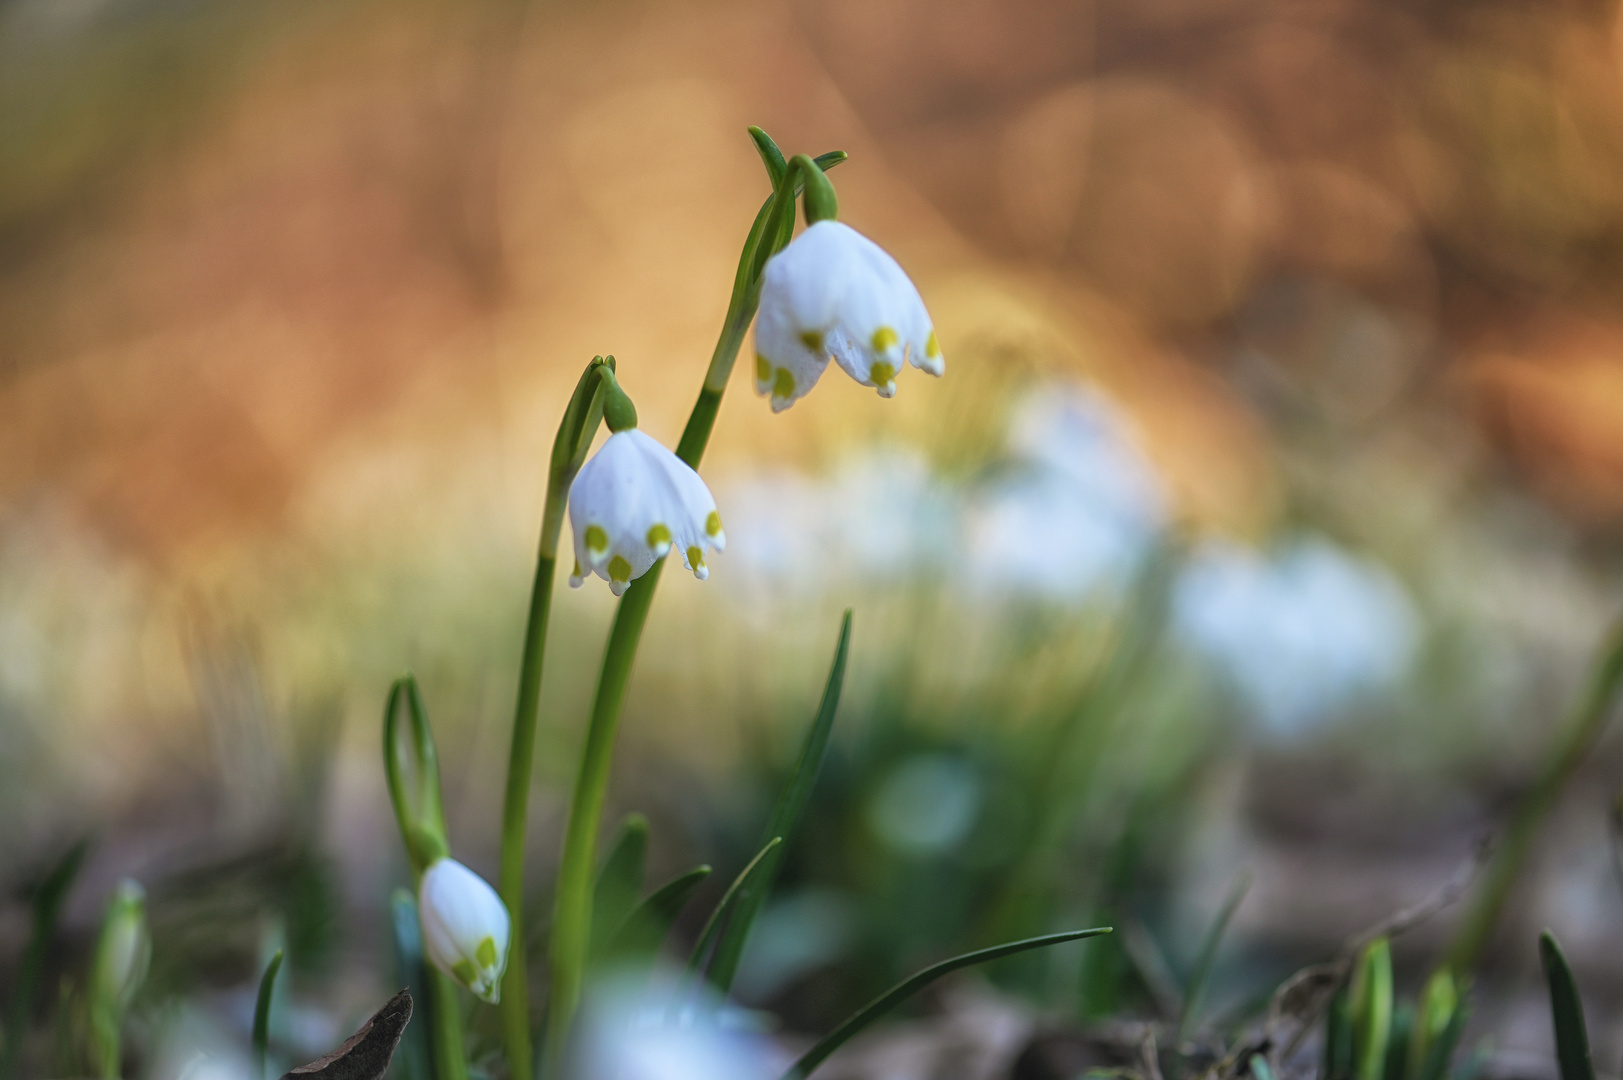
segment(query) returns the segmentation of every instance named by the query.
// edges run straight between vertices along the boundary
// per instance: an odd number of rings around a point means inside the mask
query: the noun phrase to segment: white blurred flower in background
[[[838,578],[893,583],[951,571],[981,600],[993,593],[1071,601],[1124,581],[1156,540],[1167,520],[1167,498],[1160,478],[1140,449],[1128,418],[1108,400],[1081,382],[1062,382],[1036,387],[1017,407],[1010,426],[1008,459],[988,476],[953,483],[937,476],[921,453],[901,447],[869,447],[847,458],[822,480],[784,469],[738,477],[726,489],[730,529],[736,541],[740,595],[817,592]]]
[[[1333,718],[1363,696],[1396,683],[1411,666],[1420,636],[1419,616],[1407,593],[1390,571],[1375,562],[1349,554],[1322,537],[1300,537],[1288,543],[1270,557],[1229,542],[1208,542],[1186,566],[1175,591],[1175,623],[1181,638],[1219,667],[1247,708],[1266,729],[1277,735],[1299,734]]]
[[[1160,477],[1140,449],[1128,418],[1110,401],[1080,383],[1056,383],[1036,388],[1017,407],[1010,426],[1009,445],[1017,465],[971,495],[966,513],[971,581],[978,587],[1078,600],[1097,590],[1125,580],[1159,535],[1167,519],[1167,500]]]
[[[569,1074],[592,1080],[774,1080],[789,1063],[786,1056],[757,1031],[731,1023],[735,1010],[707,1008],[696,1011],[705,1019],[678,1020],[669,1015],[667,996],[648,993],[639,979],[610,977],[593,987],[586,1004],[576,1066]]]

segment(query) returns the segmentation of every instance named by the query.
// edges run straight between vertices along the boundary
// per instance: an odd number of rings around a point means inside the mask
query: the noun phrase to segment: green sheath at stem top
[[[449,851],[435,744],[415,678],[408,675],[394,681],[386,704],[384,728],[385,772],[392,803],[413,870],[414,884],[420,884],[424,871]],[[428,972],[430,996],[429,1007],[436,1080],[467,1080],[467,1065],[455,982],[430,964]],[[409,724],[408,739],[402,739],[397,726],[403,709]],[[407,774],[416,782],[408,787]]]
[[[631,584],[620,600],[603,662],[573,796],[557,884],[549,957],[551,976],[546,1049],[549,1076],[557,1077],[567,1050],[567,1040],[581,992],[591,932],[591,890],[596,848],[616,730],[635,655],[665,560],[661,560]],[[799,154],[779,171],[766,148],[772,142],[756,129],[752,130],[774,183],[774,192],[757,215],[742,252],[727,315],[699,395],[675,453],[693,469],[698,469],[741,344],[758,307],[761,272],[767,260],[787,245],[793,229],[795,200],[810,175],[819,189],[827,185],[821,173],[846,157],[841,151],[814,159]],[[829,211],[832,187],[817,198],[818,212]]]

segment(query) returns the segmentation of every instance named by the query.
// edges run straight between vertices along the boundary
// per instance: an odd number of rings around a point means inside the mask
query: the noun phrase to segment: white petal
[[[694,470],[656,440],[634,428],[614,434],[580,472],[570,493],[570,513],[578,551],[583,553],[592,573],[608,581],[616,597],[675,547],[691,568],[690,550],[719,549],[722,544],[713,496]],[[588,529],[601,528],[606,546],[594,557],[584,541]],[[709,533],[714,523],[717,535]]]
[[[437,966],[456,977],[457,967],[475,972],[469,988],[489,1001],[499,996],[499,982],[506,963],[511,926],[506,909],[493,889],[479,876],[453,859],[441,858],[424,871],[419,891],[419,912],[426,953]],[[478,952],[487,938],[495,945],[494,963],[482,962]]]

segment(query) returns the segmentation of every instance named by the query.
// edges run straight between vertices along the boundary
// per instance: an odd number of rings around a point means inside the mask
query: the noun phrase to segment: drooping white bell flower
[[[576,557],[570,585],[578,588],[589,573],[606,579],[616,597],[674,548],[681,556],[684,566],[702,580],[708,578],[705,549],[724,550],[725,538],[714,498],[699,475],[671,451],[633,426],[612,433],[599,452],[582,467],[570,490],[568,503]]]
[[[929,316],[914,285],[893,258],[867,238],[835,219],[815,222],[765,264],[755,331],[757,393],[770,396],[773,412],[781,411],[812,389],[831,357],[853,378],[888,398],[895,393],[895,379],[907,362],[938,377],[944,370],[944,360]]]
[[[460,982],[479,998],[493,1004],[499,1002],[501,981],[507,960],[510,935],[510,916],[496,892],[479,876],[459,862],[445,856],[432,863],[423,874],[419,890],[419,912],[425,953],[435,965]]]

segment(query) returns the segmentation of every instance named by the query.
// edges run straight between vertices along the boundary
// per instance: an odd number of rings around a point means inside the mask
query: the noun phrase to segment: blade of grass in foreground
[[[737,898],[752,876],[759,872],[769,854],[781,844],[783,838],[775,836],[761,849],[732,882],[707,921],[691,954],[688,966],[689,975],[696,976],[702,974],[705,961],[735,906]]]
[[[3,1055],[0,1059],[0,1077],[8,1079],[16,1075],[25,1031],[33,1011],[35,991],[66,895],[82,864],[89,847],[89,839],[84,839],[72,846],[40,885],[33,899],[33,924],[29,943],[14,986],[10,1011],[6,1023]]]
[[[832,725],[838,708],[848,659],[852,624],[852,610],[847,608],[843,616],[836,649],[817,714],[804,739],[797,763],[774,811],[766,835],[789,841],[798,826],[825,758]],[[709,980],[723,996],[730,990],[752,925],[760,911],[775,879],[784,851],[780,846],[768,852],[758,872],[740,889],[733,914],[723,929],[707,973]]]
[[[1582,1007],[1573,976],[1562,951],[1551,933],[1547,930],[1540,935],[1539,947],[1541,960],[1549,986],[1554,1033],[1561,1080],[1596,1080]]]
[[[1585,691],[1570,714],[1565,733],[1516,809],[1449,950],[1447,962],[1457,977],[1467,976],[1487,942],[1510,895],[1544,818],[1569,780],[1605,730],[1623,683],[1623,620],[1613,625],[1593,666]]]
[[[253,1080],[264,1080],[266,1073],[269,1019],[272,997],[278,973],[284,959],[284,950],[278,948],[268,963],[259,985],[252,1030]]]
[[[619,835],[603,864],[594,889],[591,956],[595,957],[601,954],[611,934],[637,905],[644,881],[649,830],[647,819],[643,815],[634,813],[626,817]]]
[[[700,865],[659,888],[632,911],[611,934],[605,949],[605,960],[616,964],[644,961],[652,958],[668,935],[676,919],[693,894],[712,872],[708,865]]]
[[[1180,1045],[1189,1035],[1197,1016],[1221,940],[1234,913],[1251,886],[1252,877],[1249,871],[1242,871],[1231,887],[1228,895],[1206,934],[1183,995],[1183,1006],[1177,1031],[1177,1041]]]
[[[954,957],[924,969],[888,990],[845,1021],[811,1048],[784,1073],[782,1080],[803,1080],[837,1049],[869,1025],[932,982],[956,970],[1034,949],[1109,933],[1109,926],[1051,934],[1008,943]]]

